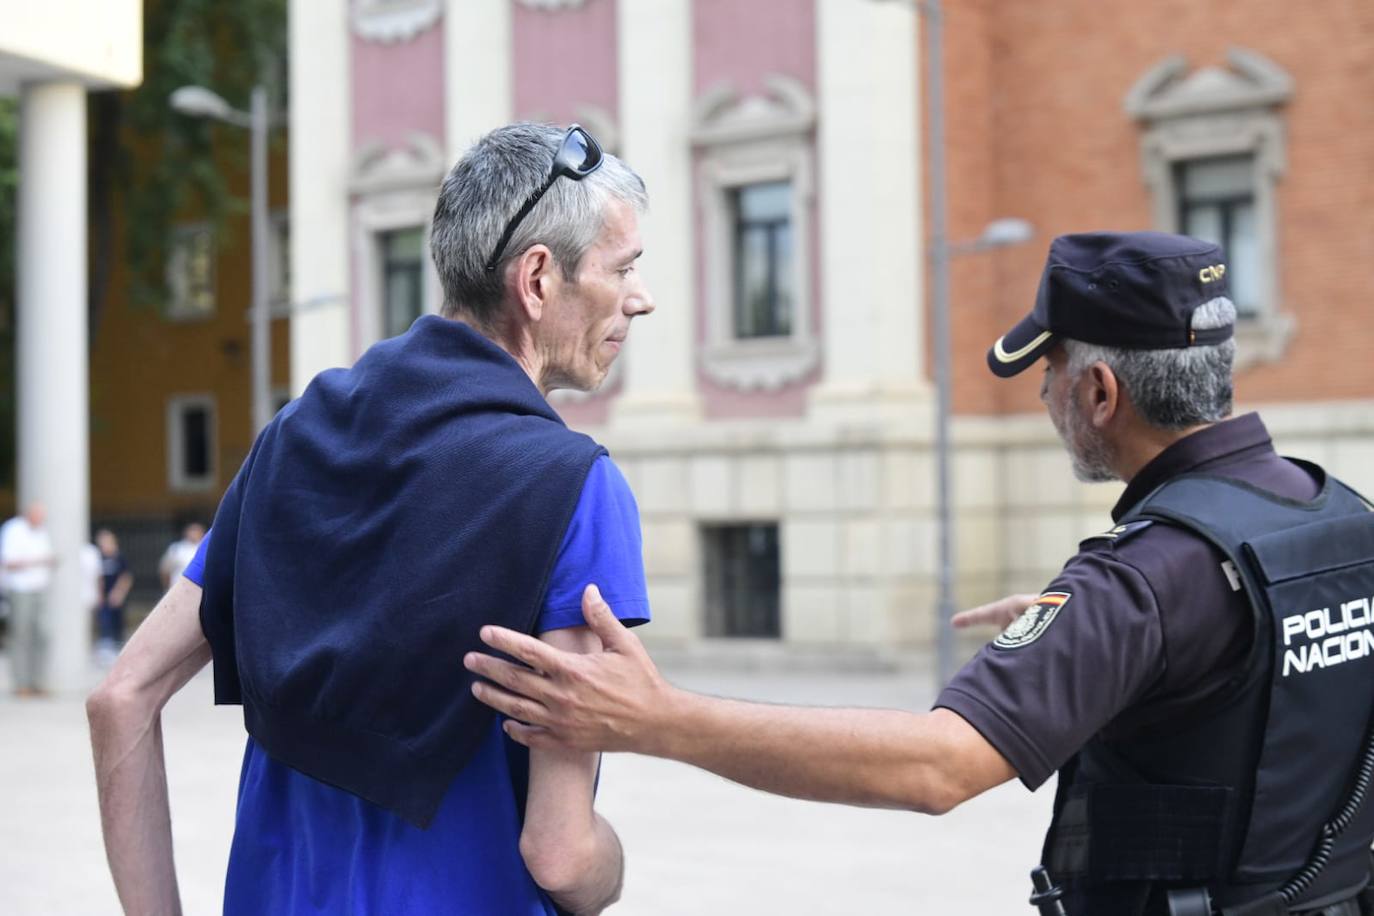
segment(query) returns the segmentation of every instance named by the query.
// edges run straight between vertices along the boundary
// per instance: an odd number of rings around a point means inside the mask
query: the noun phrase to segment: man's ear
[[[1112,369],[1104,362],[1098,361],[1088,368],[1083,377],[1087,388],[1086,394],[1091,421],[1096,428],[1102,429],[1108,426],[1117,415],[1124,392]]]
[[[507,282],[513,286],[513,296],[529,320],[535,322],[541,320],[544,309],[555,290],[559,279],[555,263],[549,248],[541,243],[530,247],[518,257],[508,270]]]

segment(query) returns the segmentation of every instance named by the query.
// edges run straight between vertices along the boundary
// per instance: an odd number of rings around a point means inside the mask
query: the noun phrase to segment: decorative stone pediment
[[[382,43],[392,43],[410,40],[434,25],[443,13],[443,0],[351,0],[351,18],[355,33],[366,40]]]
[[[694,105],[692,139],[697,146],[704,146],[734,143],[805,133],[814,127],[816,119],[816,106],[806,88],[792,78],[775,74],[766,78],[767,94],[744,96],[727,84],[721,84],[706,92]]]
[[[1126,111],[1139,120],[1150,121],[1272,107],[1286,102],[1293,93],[1293,78],[1278,65],[1256,52],[1239,48],[1228,50],[1226,67],[1209,66],[1190,72],[1187,60],[1181,55],[1170,56],[1147,72],[1128,92],[1125,101]]]
[[[436,189],[446,172],[447,164],[441,145],[435,138],[421,132],[413,132],[408,136],[406,146],[398,148],[388,148],[376,141],[364,143],[355,153],[350,169],[350,189],[354,194],[365,195],[420,187]]]

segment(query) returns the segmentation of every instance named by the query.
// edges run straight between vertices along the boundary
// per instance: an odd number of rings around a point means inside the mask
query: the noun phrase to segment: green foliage
[[[125,96],[123,117],[128,143],[116,159],[122,186],[128,189],[125,202],[127,259],[131,269],[131,302],[160,305],[165,297],[166,249],[173,221],[188,214],[217,223],[245,203],[230,196],[225,170],[247,173],[249,152],[248,132],[177,113],[170,108],[169,97],[180,86],[201,85],[218,93],[236,108],[247,109],[252,88],[260,83],[268,86],[272,97],[280,100],[285,81],[286,0],[158,0],[145,5],[144,84]],[[129,155],[134,149],[142,153],[137,159]]]

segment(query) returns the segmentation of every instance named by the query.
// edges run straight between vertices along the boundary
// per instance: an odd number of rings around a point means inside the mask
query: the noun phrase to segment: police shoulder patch
[[[1061,609],[1071,599],[1071,592],[1044,592],[1014,621],[993,641],[992,645],[994,649],[1008,650],[1017,649],[1033,643],[1046,631]]]

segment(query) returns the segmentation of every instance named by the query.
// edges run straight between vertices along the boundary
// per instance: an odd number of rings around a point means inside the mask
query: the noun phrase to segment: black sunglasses
[[[602,149],[590,133],[577,124],[573,124],[565,134],[546,181],[523,205],[506,227],[485,267],[487,274],[494,271],[515,230],[559,177],[565,176],[578,182],[597,170],[605,162]]]

